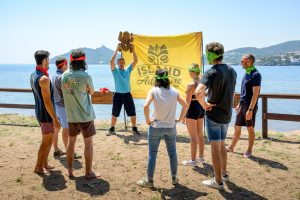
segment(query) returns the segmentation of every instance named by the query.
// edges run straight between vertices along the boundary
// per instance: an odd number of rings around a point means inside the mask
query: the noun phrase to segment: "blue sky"
[[[300,14],[300,1],[296,0],[225,0],[174,0],[170,1],[164,0],[153,0],[149,1],[137,0],[118,1],[80,0],[0,0],[0,63],[34,63],[33,55],[35,50],[42,49],[49,50],[52,56],[64,53],[74,48],[83,47],[96,48],[102,45],[115,49],[119,31],[127,30],[136,34],[153,35],[171,35],[191,32],[202,31],[204,44],[213,41],[218,41],[224,44],[226,50],[248,46],[263,47],[287,41],[300,39],[300,28],[299,24]]]

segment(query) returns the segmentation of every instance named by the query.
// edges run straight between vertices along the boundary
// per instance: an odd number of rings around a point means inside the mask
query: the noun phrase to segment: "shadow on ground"
[[[166,199],[176,200],[183,199],[189,199],[193,200],[198,198],[200,197],[207,196],[207,193],[197,191],[189,188],[180,184],[177,184],[174,188],[170,189],[160,188],[156,188],[153,190],[159,191],[161,198],[161,199],[165,200]]]
[[[87,193],[91,196],[101,196],[105,194],[110,191],[110,186],[109,182],[103,179],[87,179],[83,176],[79,176],[81,177],[75,177],[70,180],[75,180],[76,188],[78,191],[82,192]]]
[[[61,172],[62,171],[55,170],[57,171],[50,171],[50,174],[48,175],[39,175],[43,178],[43,182],[42,184],[45,189],[49,191],[57,191],[62,190],[67,188],[66,184],[67,182]]]
[[[222,191],[220,191],[220,193],[225,199],[236,200],[242,200],[240,199],[247,200],[254,200],[252,199],[259,200],[267,200],[267,198],[265,198],[254,192],[238,186],[235,183],[231,182],[226,182],[226,184],[228,188],[231,192],[228,192],[224,190]]]

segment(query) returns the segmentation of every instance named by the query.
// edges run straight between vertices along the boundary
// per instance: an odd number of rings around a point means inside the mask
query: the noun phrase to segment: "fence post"
[[[267,119],[268,120],[266,115],[268,111],[268,106],[267,97],[264,97],[263,95],[262,100],[262,137],[264,138],[268,138],[268,123]]]

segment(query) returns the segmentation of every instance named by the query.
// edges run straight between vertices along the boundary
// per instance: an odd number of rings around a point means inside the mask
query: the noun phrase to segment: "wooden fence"
[[[272,120],[291,121],[300,122],[300,115],[289,114],[273,113],[269,113],[268,110],[268,99],[295,99],[300,100],[300,95],[298,94],[260,94],[259,96],[262,100],[262,110],[261,108],[262,116],[262,137],[267,139],[268,135],[268,120]],[[112,101],[113,93],[109,92],[110,93],[103,94],[99,92],[95,92],[92,96],[92,103],[95,104],[112,104]],[[34,105],[28,104],[10,104],[0,103],[0,108],[9,108],[30,109],[34,109]],[[26,89],[6,88],[0,88],[0,92],[9,92],[26,93],[30,93],[33,91],[30,89]],[[238,102],[240,97],[240,94],[235,94],[234,101],[234,105],[237,105]],[[124,115],[125,129],[127,129],[126,119],[125,112]]]

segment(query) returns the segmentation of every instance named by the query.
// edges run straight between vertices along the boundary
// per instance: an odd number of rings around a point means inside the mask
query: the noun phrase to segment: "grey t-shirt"
[[[151,116],[151,120],[155,121],[151,124],[152,127],[157,128],[174,128],[175,126],[176,109],[178,96],[179,94],[177,90],[171,87],[168,89],[156,87],[154,87],[151,91],[151,93],[154,99],[153,101],[154,103],[154,110]]]
[[[200,82],[206,86],[208,90],[207,100],[209,103],[216,104],[211,111],[206,111],[206,114],[209,119],[215,122],[223,124],[227,124],[231,121],[232,111],[233,100],[236,82],[237,75],[235,71],[232,67],[225,64],[216,64],[206,71],[203,75]]]
[[[61,79],[63,72],[62,70],[58,69],[57,70],[55,75],[53,75],[52,80],[53,87],[54,93],[54,102],[55,104],[60,106],[64,106],[63,91],[62,93],[61,83]]]

